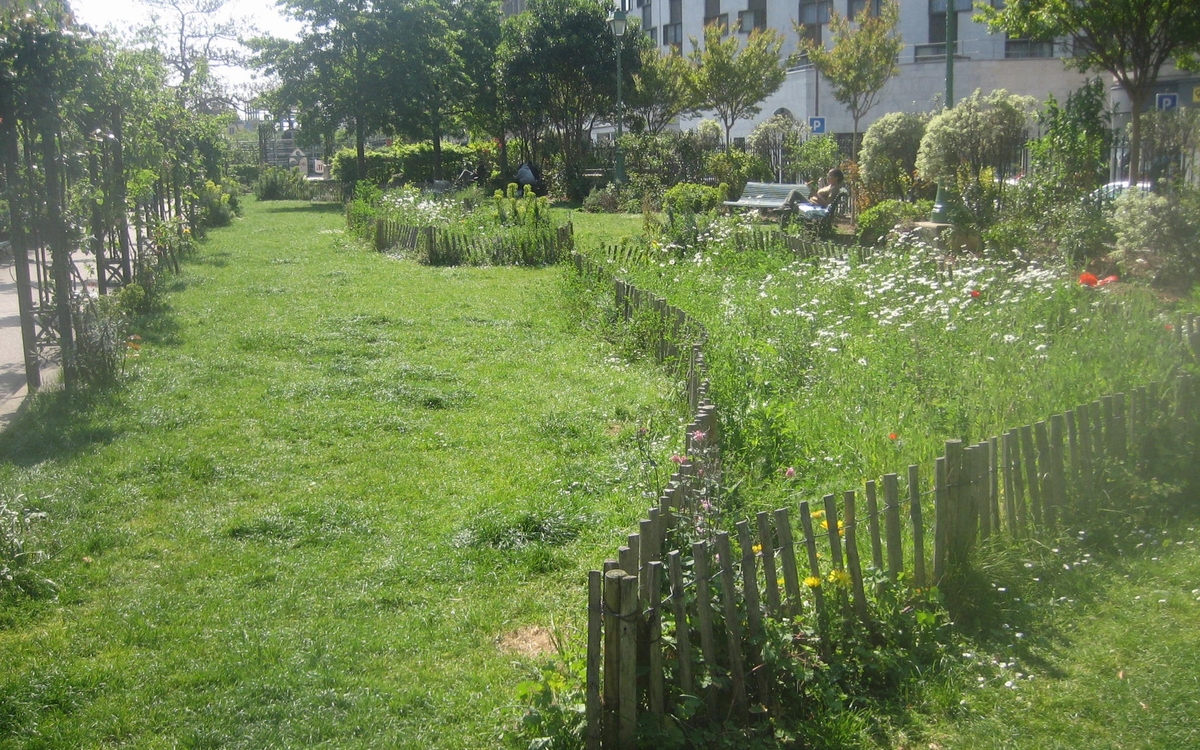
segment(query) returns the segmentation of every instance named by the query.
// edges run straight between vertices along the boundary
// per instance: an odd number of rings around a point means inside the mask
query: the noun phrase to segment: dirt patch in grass
[[[536,658],[543,655],[553,653],[555,649],[550,631],[540,626],[525,626],[500,637],[498,644],[501,650],[528,658]]]

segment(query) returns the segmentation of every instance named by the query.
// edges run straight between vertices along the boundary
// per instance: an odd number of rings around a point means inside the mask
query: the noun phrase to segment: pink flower
[[[795,471],[794,467],[788,466],[784,472],[785,478],[789,479],[795,477]]]
[[[1098,280],[1097,285],[1102,286],[1119,281],[1119,277],[1116,275],[1111,275]]]
[[[707,436],[705,431],[697,430],[692,435],[693,439],[697,441],[701,441],[705,440]]]
[[[669,460],[674,463],[680,465],[686,461],[686,459],[684,456],[676,454],[671,456]]]

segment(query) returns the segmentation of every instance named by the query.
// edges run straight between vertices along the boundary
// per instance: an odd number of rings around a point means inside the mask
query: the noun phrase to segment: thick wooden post
[[[602,705],[601,701],[600,670],[603,658],[602,629],[603,605],[603,572],[593,570],[588,573],[588,630],[586,672],[586,750],[600,750],[601,742]]]
[[[741,625],[738,613],[734,569],[734,562],[728,532],[722,531],[717,533],[716,544],[720,561],[720,570],[723,610],[727,640],[727,651],[729,670],[733,692],[733,706],[735,715],[745,724],[749,717],[741,636]]]
[[[604,647],[603,670],[603,705],[602,738],[604,748],[614,748],[618,746],[619,709],[620,699],[620,634],[618,625],[621,612],[621,582],[625,575],[625,571],[618,569],[607,570],[604,576],[604,612],[603,635]]]
[[[855,493],[847,490],[844,494],[845,534],[847,563],[852,582],[855,614],[864,625],[869,625],[869,618],[859,555],[856,532],[856,506]],[[837,531],[831,527],[831,533],[836,535]]]
[[[920,501],[919,468],[916,464],[908,466],[908,484],[910,519],[913,531],[913,585],[918,588],[924,588],[926,581],[923,517]]]
[[[883,476],[885,508],[885,529],[887,541],[888,573],[891,580],[896,581],[903,568],[904,558],[902,543],[900,504],[898,485],[898,476],[894,473]]]
[[[637,682],[637,636],[640,617],[638,594],[638,576],[626,575],[620,580],[621,603],[619,631],[620,635],[620,659],[618,733],[618,747],[622,750],[637,750],[637,711],[638,707]]]
[[[876,493],[876,484],[875,480],[868,480],[865,485],[868,524],[870,537],[872,556],[872,565],[877,570],[883,571],[883,560],[878,507]]]
[[[787,601],[783,610],[790,616],[798,616],[801,610],[798,575],[795,562],[795,558],[789,514],[786,508],[781,508],[774,512],[776,531],[781,551],[781,560]]]

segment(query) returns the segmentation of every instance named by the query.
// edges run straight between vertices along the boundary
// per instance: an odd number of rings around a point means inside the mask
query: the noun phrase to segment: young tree
[[[230,110],[233,102],[225,87],[214,75],[220,67],[240,66],[246,62],[246,53],[239,43],[240,32],[253,30],[248,21],[230,16],[227,7],[231,0],[138,0],[150,10],[150,22],[137,29],[137,35],[144,44],[159,50],[165,62],[178,77],[179,90],[190,95],[189,107],[197,111],[216,113]]]
[[[334,123],[347,125],[354,133],[358,175],[365,175],[365,142],[367,134],[384,128],[388,122],[380,58],[382,45],[379,20],[369,0],[338,2],[330,0],[282,0],[286,12],[304,24],[301,40],[253,39],[254,62],[261,70],[279,77],[280,85],[270,97],[275,107],[296,106],[313,121],[329,128]]]
[[[1103,70],[1112,74],[1131,101],[1129,180],[1136,181],[1141,173],[1141,115],[1148,105],[1161,69],[1170,59],[1195,62],[1195,55],[1200,54],[1200,2],[1189,0],[1023,0],[1010,3],[1000,9],[985,8],[983,14],[991,27],[1017,37],[1051,40],[1065,37],[1074,40],[1073,54],[1063,59],[1068,66],[1083,71]]]
[[[785,176],[795,175],[798,152],[810,132],[808,127],[799,123],[789,115],[781,114],[773,116],[755,128],[747,142],[749,149],[769,164],[772,171],[778,181],[785,182]]]
[[[510,130],[523,136],[531,158],[544,131],[551,130],[563,161],[564,176],[571,198],[582,199],[585,186],[582,178],[582,158],[590,145],[592,127],[598,122],[612,117],[615,102],[617,42],[606,23],[609,5],[599,0],[530,0],[527,11],[505,20],[498,57],[498,71],[504,109],[510,119]],[[631,26],[621,46],[623,76],[628,84],[640,63],[640,46],[649,42]]]
[[[693,51],[690,58],[694,66],[693,74],[690,78],[693,89],[693,104],[697,110],[713,110],[724,125],[726,151],[730,145],[730,131],[736,121],[757,115],[761,110],[760,103],[780,88],[786,74],[779,57],[782,41],[780,34],[772,29],[753,31],[747,38],[744,45],[740,44],[738,35],[730,34],[723,39],[724,30],[718,23],[704,27],[704,48],[692,37]]]
[[[877,104],[879,94],[888,81],[899,73],[898,56],[903,46],[902,38],[895,31],[899,16],[898,4],[892,0],[888,0],[880,6],[878,14],[872,13],[870,7],[864,7],[853,21],[833,11],[829,17],[834,46],[830,49],[804,35],[802,25],[795,26],[803,47],[816,70],[830,82],[835,100],[846,106],[853,120],[852,158],[857,159],[857,138],[860,120]]]
[[[418,140],[429,139],[433,147],[434,179],[442,179],[441,139],[448,126],[457,121],[467,98],[469,84],[459,46],[461,35],[451,24],[449,7],[433,0],[389,0],[378,4],[383,29],[381,57],[380,61],[388,109],[395,116],[393,126],[397,132]]]
[[[681,54],[673,51],[663,56],[651,48],[641,50],[641,69],[633,78],[633,91],[626,101],[628,111],[643,120],[647,132],[653,135],[659,134],[677,117],[691,108],[692,91],[688,80],[691,73],[691,66]]]

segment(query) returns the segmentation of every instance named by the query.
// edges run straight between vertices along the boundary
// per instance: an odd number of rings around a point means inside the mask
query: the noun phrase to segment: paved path
[[[15,270],[11,252],[6,248],[0,255],[0,431],[6,429],[13,420],[28,396],[26,384]],[[57,363],[43,361],[41,375],[43,389],[57,387],[59,374]],[[87,282],[88,288],[94,292],[95,286],[94,274],[88,264],[88,257],[78,253],[75,258],[77,267]]]

